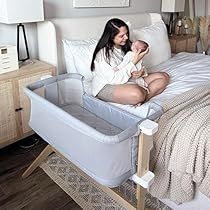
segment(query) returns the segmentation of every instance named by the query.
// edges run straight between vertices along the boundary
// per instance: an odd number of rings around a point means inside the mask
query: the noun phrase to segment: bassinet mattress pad
[[[124,105],[112,103],[112,105],[116,106],[126,111],[142,118],[149,117],[155,113],[160,110],[160,107],[163,102],[167,100],[170,100],[177,95],[187,91],[199,85],[202,85],[210,80],[210,56],[197,53],[189,53],[183,52],[175,55],[172,58],[165,62],[148,70],[150,73],[159,71],[163,72],[167,72],[170,76],[170,83],[164,91],[160,94],[152,98],[149,102],[145,103],[138,107],[134,107],[129,105]]]

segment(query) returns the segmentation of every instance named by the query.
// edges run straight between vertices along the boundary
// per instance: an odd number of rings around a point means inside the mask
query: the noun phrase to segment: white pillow
[[[144,65],[147,67],[151,67],[159,64],[167,60],[171,57],[171,49],[167,33],[166,27],[163,21],[161,21],[152,25],[138,29],[133,29],[133,33],[135,37],[136,41],[138,39],[145,41],[149,44],[149,52],[143,59]]]
[[[69,41],[67,40],[62,40],[63,44],[64,56],[65,61],[65,65],[67,73],[77,73],[76,67],[74,61],[73,56],[71,50],[69,46]]]
[[[91,81],[93,76],[90,67],[94,50],[98,41],[94,39],[84,40],[65,40],[67,39],[63,40],[64,54],[65,61],[66,65],[66,69],[68,73],[74,73],[76,72],[84,76],[86,81]]]

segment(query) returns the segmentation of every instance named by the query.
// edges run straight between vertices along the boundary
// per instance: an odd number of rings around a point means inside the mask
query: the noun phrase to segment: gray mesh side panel
[[[129,113],[110,104],[106,102],[100,100],[94,97],[84,94],[83,97],[83,104],[85,108],[91,112],[93,112],[99,116],[100,117],[122,129],[125,129],[143,120],[143,118],[138,117]]]
[[[123,131],[122,130],[115,126],[98,117],[92,113],[88,111],[82,107],[79,106],[74,104],[70,104],[72,105],[69,105],[61,108],[73,116],[91,127],[104,134],[109,135],[116,135]]]
[[[50,101],[54,104],[59,105],[59,98],[58,91],[58,87],[57,83],[51,83],[53,84],[49,84],[45,86],[45,98]]]
[[[49,84],[45,84],[45,98],[54,104],[60,107],[67,105],[71,103],[82,104],[82,96],[84,92],[83,87],[82,81],[80,79],[72,77],[65,77],[61,80],[57,80],[56,82]]]
[[[137,167],[136,162],[137,164],[138,150],[138,144],[139,146],[138,136],[134,136],[133,138],[132,136],[131,151],[131,172],[132,174],[136,173]]]

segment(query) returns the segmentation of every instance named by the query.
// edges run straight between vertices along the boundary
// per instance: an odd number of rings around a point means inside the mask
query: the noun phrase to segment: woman
[[[113,71],[113,68],[117,66],[122,62],[123,58],[127,52],[131,50],[131,43],[129,39],[129,30],[127,24],[123,21],[119,19],[115,18],[107,22],[103,33],[94,51],[91,65],[91,69],[94,76],[92,82],[92,94],[102,100],[115,103],[136,105],[143,102],[148,100],[152,97],[156,95],[161,93],[165,88],[169,81],[169,77],[167,73],[152,73],[147,76],[144,79],[147,85],[148,85],[149,93],[142,87],[141,87],[136,84],[132,84],[126,83],[130,77],[131,78],[136,79],[142,76],[143,70],[136,69],[136,71],[131,71],[135,66],[142,58],[148,51],[148,49],[142,53],[140,49],[136,52],[133,58],[124,68],[117,71]]]

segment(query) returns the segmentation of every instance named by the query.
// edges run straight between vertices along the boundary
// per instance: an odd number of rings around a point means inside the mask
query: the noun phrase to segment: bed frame
[[[57,67],[57,74],[61,74],[66,73],[61,39],[81,40],[91,38],[99,38],[102,33],[105,24],[109,19],[115,16],[100,16],[98,17],[86,17],[80,18],[58,19],[54,19],[38,23],[38,41],[39,59]],[[133,206],[129,201],[125,200],[114,190],[107,187],[101,186],[105,192],[107,192],[122,205],[127,209],[131,210],[134,209],[142,210],[145,206],[145,197],[146,189],[151,183],[153,179],[153,173],[149,171],[149,167],[150,151],[153,145],[152,136],[157,130],[158,124],[150,120],[146,120],[139,125],[141,132],[139,136],[138,161],[137,173],[133,176],[133,180],[137,183],[137,206]],[[162,19],[161,18],[160,14],[152,13],[148,13],[144,14],[137,14],[117,15],[117,17],[129,22],[132,28],[138,28],[150,25]],[[31,174],[40,164],[45,158],[53,152],[63,156],[57,149],[49,145],[48,145],[24,173],[21,177],[25,178]]]

